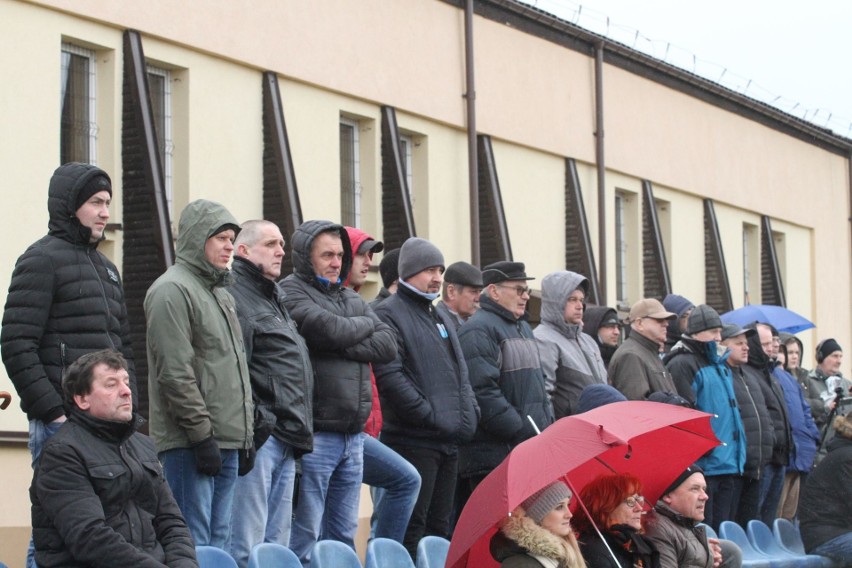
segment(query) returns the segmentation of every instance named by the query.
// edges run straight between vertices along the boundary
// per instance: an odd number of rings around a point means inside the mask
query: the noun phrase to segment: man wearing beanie
[[[660,568],[680,568],[686,566],[709,568],[717,566],[721,568],[739,568],[742,564],[742,553],[738,546],[732,542],[708,537],[704,527],[700,524],[705,520],[707,502],[709,498],[703,470],[697,465],[692,465],[679,475],[663,493],[652,510],[648,514],[644,523],[646,537],[653,542],[660,554]]]
[[[381,303],[392,295],[396,293],[399,278],[398,271],[398,261],[400,249],[396,248],[384,253],[382,259],[379,264],[379,271],[383,286],[376,297],[369,303],[370,307],[375,310]]]
[[[799,516],[802,538],[806,551],[810,554],[816,554],[832,558],[840,566],[852,567],[852,515],[848,509],[852,499],[852,424],[852,413],[845,416],[839,416],[832,422],[837,435],[827,444],[827,456],[808,476],[801,494],[799,505]]]
[[[548,392],[551,398],[556,419],[576,413],[577,402],[583,387],[593,384],[607,384],[607,375],[599,349],[593,340],[587,335],[582,333],[583,314],[589,281],[582,275],[568,271],[558,271],[546,275],[542,281],[542,297],[541,322],[534,332],[539,348]]]
[[[505,458],[511,448],[536,434],[536,429],[543,430],[554,421],[552,406],[547,393],[537,343],[526,320],[526,304],[530,297],[529,280],[523,262],[499,261],[483,268],[484,291],[481,300],[481,308],[461,328],[459,338],[481,413],[481,417],[473,441],[461,449],[459,471],[470,492],[495,467]]]
[[[454,493],[458,467],[458,447],[471,439],[476,429],[478,409],[468,378],[467,369],[453,320],[435,309],[433,302],[440,292],[444,265],[443,255],[431,242],[419,238],[410,238],[404,242],[399,255],[399,282],[397,293],[383,302],[376,310],[377,315],[396,332],[398,350],[393,361],[374,365],[383,413],[382,441],[413,465],[421,475],[421,489],[405,533],[403,544],[414,558],[419,540],[426,534],[450,538]]]
[[[617,311],[613,308],[603,306],[587,305],[582,316],[583,322],[582,331],[591,337],[598,347],[603,361],[604,367],[608,368],[611,359],[618,347],[621,334],[621,323],[618,318]]]
[[[710,306],[702,304],[693,309],[687,321],[686,332],[663,360],[672,376],[679,395],[691,403],[693,407],[714,415],[711,422],[714,433],[723,443],[701,458],[698,463],[704,471],[709,496],[705,510],[705,522],[717,531],[721,522],[735,519],[737,508],[736,498],[740,491],[740,486],[746,458],[746,438],[735,392],[731,370],[725,363],[729,353],[719,354],[718,344],[721,340],[722,322],[717,312]]]
[[[480,297],[483,286],[481,271],[476,267],[466,262],[460,261],[450,265],[443,276],[442,296],[437,305],[436,309],[449,317],[454,323],[456,330],[480,308]]]
[[[112,193],[110,178],[104,170],[88,164],[69,162],[56,169],[50,181],[48,193],[48,234],[31,245],[17,261],[12,275],[3,316],[0,337],[3,362],[21,400],[21,407],[29,419],[30,446],[34,464],[44,444],[66,419],[61,386],[62,372],[81,355],[108,348],[118,349],[127,360],[135,411],[138,401],[129,325],[123,289],[118,270],[97,248],[105,233]]]
[[[671,323],[667,331],[667,338],[665,343],[664,352],[668,353],[680,339],[682,334],[686,332],[687,320],[695,306],[690,300],[682,296],[674,294],[669,294],[663,299],[662,303],[665,309],[676,314],[677,319]]]
[[[841,367],[843,355],[842,348],[834,338],[822,340],[817,346],[815,356],[817,365],[810,373],[808,379],[809,387],[808,396],[814,419],[819,427],[824,427],[829,414],[834,407],[837,396],[836,389],[840,388],[842,397],[852,396],[852,381],[842,376]]]
[[[309,564],[313,545],[321,538],[340,541],[353,548],[357,529],[360,489],[363,476],[363,431],[372,408],[372,392],[370,364],[385,363],[395,359],[396,343],[393,331],[382,321],[355,291],[342,285],[352,266],[353,252],[348,234],[342,225],[324,220],[309,220],[299,225],[292,238],[294,272],[281,283],[286,294],[285,304],[308,345],[315,381],[313,405],[314,451],[301,457],[302,473],[289,546],[304,564]]]

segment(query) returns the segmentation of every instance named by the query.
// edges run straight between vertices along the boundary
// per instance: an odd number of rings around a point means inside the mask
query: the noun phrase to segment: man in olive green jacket
[[[149,374],[150,433],[156,444],[167,480],[189,527],[196,545],[226,546],[237,471],[247,473],[253,460],[253,405],[244,347],[233,298],[226,289],[231,277],[228,267],[234,248],[233,242],[240,227],[233,216],[220,204],[204,200],[190,202],[180,217],[175,263],[148,290],[145,301]]]

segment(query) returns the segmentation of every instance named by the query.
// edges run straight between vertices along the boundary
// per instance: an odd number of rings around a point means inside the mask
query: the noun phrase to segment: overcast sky
[[[683,0],[521,0],[543,10],[556,13],[562,18],[713,80],[758,99],[832,130],[839,135],[852,138],[852,72],[848,60],[852,51],[852,2],[845,0],[813,0],[806,2],[787,0],[719,0],[701,2]]]

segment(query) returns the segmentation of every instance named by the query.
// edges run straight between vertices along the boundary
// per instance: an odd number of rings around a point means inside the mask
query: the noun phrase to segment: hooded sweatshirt
[[[589,282],[581,275],[566,270],[549,274],[542,279],[542,296],[541,323],[533,332],[539,345],[540,355],[548,392],[553,403],[556,419],[575,413],[578,399],[583,388],[592,384],[606,384],[606,371],[598,346],[592,338],[582,332],[582,325],[567,323],[564,318],[565,306],[570,295],[579,288],[585,289]]]
[[[598,347],[603,360],[604,366],[608,367],[610,361],[618,346],[607,345],[600,342],[598,333],[602,322],[611,317],[617,319],[617,310],[604,306],[599,306],[587,305],[583,315],[583,324],[582,331],[591,337]]]
[[[81,225],[76,215],[78,194],[92,179],[101,176],[109,178],[103,170],[89,164],[69,163],[58,167],[50,180],[48,201],[49,233],[30,246],[18,260],[13,271],[3,317],[0,343],[7,372],[21,399],[21,407],[30,420],[51,421],[65,414],[61,389],[61,378],[65,368],[83,354],[108,348],[119,350],[127,360],[135,409],[138,402],[129,324],[123,288],[116,266],[97,250],[98,242],[90,243],[91,229]]]
[[[341,278],[348,274],[352,264],[352,252],[348,235],[343,226],[329,221],[311,220],[299,225],[292,238],[294,272],[281,283],[286,294],[285,305],[299,327],[299,331],[308,346],[315,375],[313,414],[315,432],[332,432],[354,434],[362,432],[372,407],[372,390],[370,376],[370,363],[384,363],[394,359],[397,347],[395,335],[389,326],[381,321],[356,292],[343,286],[342,281],[332,282],[316,276],[311,260],[311,251],[315,238],[323,232],[333,232],[340,236],[343,247]]]
[[[236,219],[220,204],[205,200],[196,200],[187,205],[180,217],[175,264],[154,282],[147,292],[144,304],[147,322],[150,410],[150,431],[160,452],[177,448],[189,448],[213,436],[221,449],[245,449],[251,447],[253,434],[253,402],[243,340],[233,298],[225,288],[231,281],[230,270],[217,268],[205,258],[206,240],[226,229],[240,229]]]

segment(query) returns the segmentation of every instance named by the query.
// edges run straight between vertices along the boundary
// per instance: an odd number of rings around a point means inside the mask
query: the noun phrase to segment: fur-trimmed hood
[[[491,552],[495,559],[501,561],[510,556],[520,554],[526,554],[534,557],[542,563],[550,561],[560,568],[574,568],[585,567],[585,563],[582,559],[576,540],[573,534],[565,538],[560,538],[537,524],[530,517],[512,515],[491,541]]]

